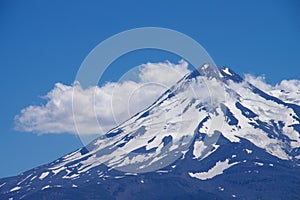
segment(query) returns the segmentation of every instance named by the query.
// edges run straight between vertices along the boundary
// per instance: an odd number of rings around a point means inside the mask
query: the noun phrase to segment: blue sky
[[[14,175],[31,168],[51,161],[82,146],[78,137],[70,134],[52,134],[40,135],[14,130],[14,116],[19,114],[20,110],[30,105],[39,105],[45,101],[40,98],[52,89],[55,83],[59,82],[70,85],[74,80],[80,64],[90,51],[100,42],[117,33],[133,28],[151,26],[170,28],[181,32],[195,39],[207,50],[218,66],[228,66],[239,74],[250,73],[256,75],[264,74],[268,82],[274,84],[283,79],[299,79],[300,75],[299,59],[300,55],[300,29],[299,14],[300,4],[296,1],[250,1],[246,2],[234,1],[211,1],[150,1],[146,2],[134,1],[43,1],[0,1],[0,52],[1,80],[0,89],[1,93],[0,116],[0,157],[2,161],[0,167],[0,177],[4,177]],[[113,65],[115,70],[107,71],[104,81],[114,80],[118,79],[122,71],[149,61],[154,62],[159,62],[167,59],[176,62],[178,57],[170,54],[156,51],[144,51],[133,54],[116,61]]]

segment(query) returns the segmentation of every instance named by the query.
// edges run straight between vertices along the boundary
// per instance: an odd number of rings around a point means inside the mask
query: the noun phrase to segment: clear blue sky
[[[38,136],[32,133],[26,133],[14,131],[14,117],[23,108],[29,105],[43,103],[39,96],[44,95],[51,90],[56,82],[71,84],[81,63],[88,53],[100,42],[116,33],[132,28],[148,26],[155,26],[173,29],[189,35],[203,45],[219,66],[228,66],[240,74],[249,73],[256,75],[265,74],[268,82],[275,83],[283,79],[300,78],[300,2],[287,0],[277,1],[216,1],[118,1],[14,1],[6,0],[0,2],[0,64],[1,68],[0,79],[1,102],[0,107],[0,177],[11,176],[41,164],[49,162],[82,146],[80,140],[75,136],[66,134]],[[130,67],[149,61],[163,61],[168,58],[168,54],[153,53],[149,54],[143,52],[129,57],[121,62],[115,62],[116,67],[121,64],[123,68]],[[105,77],[109,80],[114,80],[118,76],[112,72]]]

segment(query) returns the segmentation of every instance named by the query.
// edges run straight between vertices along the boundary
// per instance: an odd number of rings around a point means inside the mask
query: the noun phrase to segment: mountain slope
[[[53,162],[28,171],[16,177],[5,178],[0,180],[0,196],[4,199],[65,199],[181,199],[215,199],[229,198],[252,199],[281,199],[286,198],[299,199],[300,177],[299,163],[300,155],[300,107],[292,102],[272,96],[245,81],[238,75],[228,68],[217,69],[213,66],[207,64],[187,75],[180,80],[148,108],[112,130],[105,135],[93,141],[88,145]]]

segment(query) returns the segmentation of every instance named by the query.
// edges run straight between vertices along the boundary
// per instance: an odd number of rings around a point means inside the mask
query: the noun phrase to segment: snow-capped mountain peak
[[[298,166],[300,157],[300,109],[299,105],[288,103],[266,93],[245,81],[238,75],[226,67],[219,69],[212,65],[206,64],[200,68],[186,75],[167,91],[149,107],[109,132],[93,141],[88,145],[49,164],[28,171],[16,177],[0,180],[0,192],[6,197],[28,197],[37,192],[59,187],[80,187],[89,182],[114,185],[117,178],[135,185],[131,180],[137,180],[131,177],[141,178],[139,183],[147,183],[142,178],[155,179],[157,173],[166,177],[183,178],[189,182],[214,180],[226,171],[235,169],[237,173],[248,174],[243,168],[259,168],[282,166]]]
[[[212,64],[207,63],[197,69],[193,71],[189,74],[186,75],[186,79],[194,78],[198,76],[204,76],[211,79],[212,78],[214,78],[219,79],[223,77],[220,71],[217,67]]]

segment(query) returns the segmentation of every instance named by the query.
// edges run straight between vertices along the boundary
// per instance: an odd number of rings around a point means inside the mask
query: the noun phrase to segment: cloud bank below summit
[[[31,105],[21,110],[19,115],[15,116],[15,126],[16,130],[41,134],[46,134],[50,133],[54,134],[67,133],[76,134],[76,128],[74,123],[72,105],[72,99],[73,91],[76,90],[78,106],[83,107],[76,114],[76,126],[81,130],[80,134],[87,134],[104,133],[131,117],[133,115],[149,106],[166,90],[173,85],[186,74],[190,72],[187,61],[182,60],[177,63],[164,62],[143,64],[135,68],[138,69],[138,81],[127,80],[118,82],[109,82],[102,86],[96,86],[86,89],[82,89],[79,84],[67,85],[60,83],[56,83],[53,89],[44,96],[46,103],[42,105]],[[249,74],[244,75],[245,80],[264,91],[278,98],[291,103],[300,104],[300,80],[284,80],[274,86],[266,83],[264,75],[256,77]],[[100,126],[95,126],[94,120],[96,115]]]
[[[270,94],[271,95],[276,97],[282,100],[287,102],[296,104],[300,105],[300,80],[283,80],[279,83],[274,86],[266,82],[265,77],[264,75],[260,76],[254,76],[249,74],[245,74],[244,80],[251,83],[252,84],[258,88]]]
[[[182,60],[175,64],[168,61],[164,62],[143,64],[135,68],[138,72],[138,81],[127,80],[118,82],[109,82],[102,86],[94,86],[87,89],[82,89],[79,84],[67,85],[60,83],[56,83],[53,89],[43,97],[47,102],[43,105],[31,105],[21,110],[19,115],[15,116],[15,126],[16,130],[41,134],[54,133],[76,133],[76,128],[74,123],[72,105],[72,97],[74,89],[76,94],[76,104],[80,106],[79,111],[76,111],[76,125],[81,134],[87,134],[104,133],[112,128],[128,119],[133,115],[149,106],[166,90],[173,85],[186,74],[190,72],[187,61]],[[100,126],[95,126],[95,116],[97,117]]]

